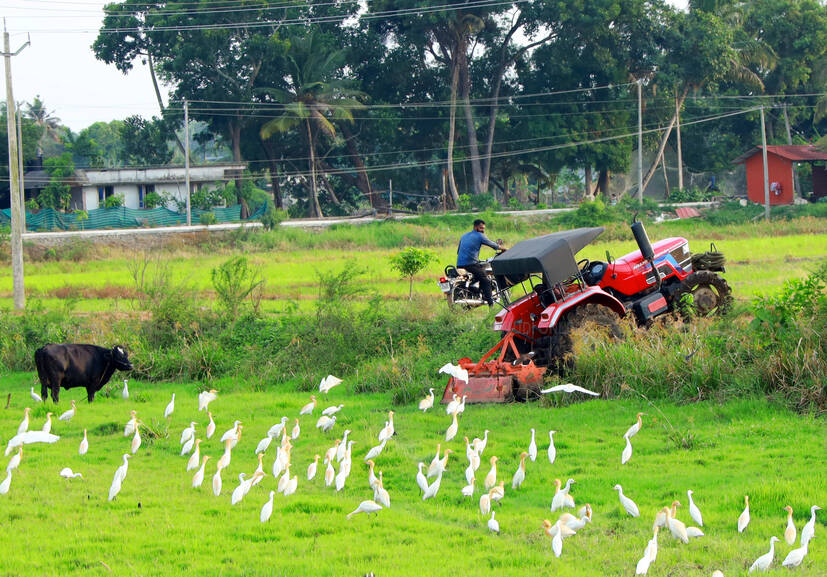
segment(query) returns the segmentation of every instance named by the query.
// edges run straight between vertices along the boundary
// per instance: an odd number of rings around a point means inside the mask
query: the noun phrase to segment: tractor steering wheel
[[[588,270],[590,265],[590,263],[589,259],[584,258],[577,262],[577,266],[580,272],[582,273]]]

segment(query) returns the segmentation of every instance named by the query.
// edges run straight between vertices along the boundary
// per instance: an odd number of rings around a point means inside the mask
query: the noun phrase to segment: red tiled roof
[[[795,162],[806,162],[827,160],[827,153],[812,145],[768,145],[767,152]],[[733,163],[742,163],[748,158],[762,151],[762,146],[757,146],[735,159]]]
[[[679,219],[698,217],[701,215],[695,208],[689,207],[679,207],[675,211]]]

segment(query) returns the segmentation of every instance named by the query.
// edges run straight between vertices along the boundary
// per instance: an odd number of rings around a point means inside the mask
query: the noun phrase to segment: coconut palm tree
[[[276,133],[284,133],[296,129],[305,141],[309,155],[310,216],[322,216],[316,184],[316,148],[318,136],[323,135],[334,140],[336,136],[335,122],[353,122],[353,111],[365,107],[358,99],[364,97],[363,93],[352,88],[352,83],[341,76],[345,65],[345,54],[343,50],[332,50],[325,45],[323,36],[314,31],[308,35],[292,37],[286,53],[285,88],[266,88],[261,90],[268,98],[284,105],[282,115],[264,124],[260,131],[261,139],[266,140]]]
[[[37,94],[32,103],[28,105],[27,109],[25,113],[27,117],[34,121],[36,125],[43,129],[43,138],[47,137],[56,142],[60,142],[60,119],[49,112],[45,105]]]

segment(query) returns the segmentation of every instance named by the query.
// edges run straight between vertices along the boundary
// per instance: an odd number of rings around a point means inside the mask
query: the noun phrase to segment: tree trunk
[[[788,146],[793,144],[789,119],[786,102],[783,107],[783,109],[787,141]],[[801,196],[801,191],[798,173],[794,162],[792,167],[793,171],[794,183],[793,197]]]
[[[585,175],[584,180],[584,200],[590,201],[594,200],[592,193],[592,168],[590,164],[586,164],[584,171]]]
[[[457,55],[459,62],[461,85],[461,94],[464,109],[466,129],[469,146],[469,158],[472,170],[472,182],[474,194],[480,194],[484,193],[483,186],[481,168],[479,149],[472,107],[470,101],[471,82],[466,49],[465,42],[462,42],[458,50]]]
[[[316,186],[316,179],[315,175],[316,165],[315,153],[310,120],[306,118],[306,127],[310,160],[309,162],[310,168],[310,186],[309,211],[309,216],[314,217],[321,217],[322,213],[319,202]]]
[[[319,175],[325,189],[330,196],[332,201],[335,205],[339,206],[341,203],[336,194],[332,186],[323,171]]]
[[[459,201],[453,166],[453,154],[455,134],[456,114],[456,104],[459,69],[456,63],[456,58],[452,62],[449,120],[449,132],[447,152],[447,177],[453,208],[457,207]]]
[[[668,139],[677,120],[677,115],[673,115],[669,124],[664,134],[661,139],[656,156],[655,160],[648,170],[643,179],[641,195],[645,192],[646,188],[659,164],[662,158]],[[677,108],[680,109],[689,91],[689,86],[686,86],[681,94]]]
[[[278,164],[275,158],[275,153],[269,140],[259,141],[267,159],[270,175],[274,205],[276,209],[284,209],[278,176],[279,168]]]
[[[343,122],[340,126],[345,139],[347,148],[357,171],[357,179],[358,187],[361,193],[368,198],[371,207],[375,209],[372,189],[367,171],[361,155],[356,145],[355,138],[347,123]]]
[[[241,145],[240,146],[241,136],[241,119],[235,119],[230,126],[233,155],[234,162],[242,162]],[[234,179],[236,188],[237,202],[241,205],[240,218],[243,220],[249,218],[250,214],[249,207],[242,195],[243,187],[243,173],[238,173]]]
[[[604,198],[608,198],[609,193],[610,179],[610,171],[607,169],[600,169],[598,177],[597,189]]]
[[[667,169],[665,162],[665,158],[662,158],[661,166],[662,168],[664,181],[665,193],[665,199],[669,199],[670,194],[670,190],[668,178]]]

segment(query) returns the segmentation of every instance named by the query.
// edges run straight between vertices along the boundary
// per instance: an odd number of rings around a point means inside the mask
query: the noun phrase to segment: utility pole
[[[392,205],[393,195],[392,180],[389,179],[389,198],[388,211],[388,215],[391,216],[392,214]]]
[[[643,202],[643,154],[642,109],[642,79],[637,79],[637,86],[638,108],[638,162],[639,166],[638,175],[638,201]]]
[[[785,102],[783,105],[783,110],[786,130],[787,140],[787,144],[792,146],[793,142],[792,141],[791,130],[787,108],[787,104]],[[796,196],[801,194],[801,191],[798,174],[795,168],[794,162],[792,165],[794,189],[793,192],[794,199]]]
[[[767,148],[764,107],[762,105],[760,111],[761,124],[762,146],[763,171],[764,181],[765,214],[765,219],[770,220],[770,201],[769,186],[768,165]]]
[[[22,110],[20,106],[17,107],[17,134],[18,144],[19,190],[19,199],[21,210],[22,220],[21,222],[22,232],[26,232],[25,201],[24,170],[24,159],[22,133]]]
[[[683,174],[682,155],[681,138],[679,112],[679,103],[678,96],[676,93],[675,100],[676,133],[677,143],[677,152],[678,174],[678,190],[683,190]]]
[[[13,95],[11,67],[11,58],[19,53],[30,44],[29,40],[15,52],[11,52],[10,47],[9,33],[5,30],[4,20],[4,48],[3,53],[5,65],[7,108],[7,121],[9,160],[10,184],[9,192],[11,212],[11,244],[14,309],[19,310],[25,310],[25,297],[22,241],[22,216],[23,210],[19,188],[19,172],[20,168],[15,109],[15,103]]]
[[[188,102],[185,98],[184,103],[185,127],[185,176],[186,198],[186,209],[187,225],[191,227],[191,217],[190,164],[190,148],[189,125]]]

